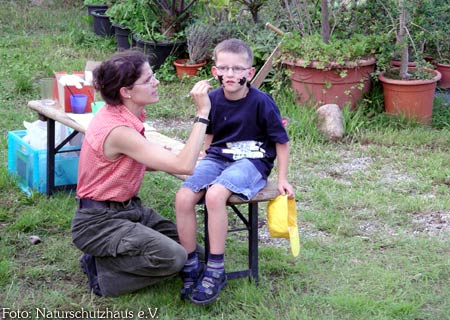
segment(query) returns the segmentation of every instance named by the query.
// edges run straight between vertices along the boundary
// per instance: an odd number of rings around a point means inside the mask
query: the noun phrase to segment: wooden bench
[[[258,204],[262,202],[266,202],[276,198],[279,194],[276,184],[269,180],[266,186],[251,199],[249,201],[245,201],[233,194],[228,200],[228,205],[244,224],[244,228],[239,228],[229,229],[228,232],[247,231],[248,233],[248,268],[243,270],[227,272],[228,279],[247,277],[257,283],[259,278],[259,262],[258,239]],[[205,213],[204,218],[204,227],[205,249],[207,254],[209,251],[208,218],[207,206],[204,206]],[[247,217],[241,212],[237,206],[241,204],[247,204]]]
[[[230,229],[229,232],[248,231],[248,269],[238,271],[228,272],[226,276],[230,279],[246,277],[254,280],[257,284],[259,271],[258,260],[258,203],[270,201],[279,195],[277,188],[275,183],[269,181],[267,185],[251,199],[248,201],[243,201],[237,195],[232,195],[228,201],[228,205],[236,214],[243,223],[245,227],[241,228]],[[54,185],[54,175],[55,155],[60,152],[62,147],[68,143],[77,133],[85,133],[87,125],[79,123],[70,117],[60,108],[58,104],[52,107],[43,105],[40,100],[35,100],[28,103],[28,107],[38,113],[41,120],[47,120],[47,194],[50,195],[61,188]],[[165,147],[169,147],[175,153],[179,152],[183,147],[183,143],[161,134],[155,130],[149,130],[145,132],[147,138]],[[73,133],[58,145],[56,147],[54,141],[55,136],[55,122],[59,122],[73,129]],[[207,226],[208,222],[208,216],[206,206],[205,207],[204,225],[205,251],[209,252],[209,243]],[[247,204],[247,216],[239,210],[238,205]],[[183,181],[187,176],[179,175],[174,175]],[[62,188],[74,188],[76,185],[69,185]]]

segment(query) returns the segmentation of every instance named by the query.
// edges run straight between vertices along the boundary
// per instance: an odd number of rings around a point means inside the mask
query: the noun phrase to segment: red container
[[[85,85],[81,88],[76,88],[76,86],[67,86],[63,85],[58,81],[63,75],[67,75],[67,72],[54,72],[55,76],[55,80],[53,88],[54,93],[53,95],[63,108],[65,112],[72,112],[72,109],[70,99],[70,94],[83,94],[87,95],[88,99],[86,107],[86,113],[92,112],[91,108],[91,104],[94,100],[94,88],[90,85]],[[73,72],[72,74],[78,76],[84,80],[85,72]]]

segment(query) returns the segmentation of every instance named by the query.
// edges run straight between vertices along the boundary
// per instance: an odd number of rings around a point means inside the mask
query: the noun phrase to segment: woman
[[[211,107],[207,92],[211,88],[207,81],[201,81],[195,84],[190,93],[197,107],[197,116],[190,135],[184,147],[177,155],[145,138],[143,122],[145,118],[144,106],[158,102],[158,81],[149,64],[148,59],[142,52],[130,50],[116,53],[94,70],[94,88],[100,92],[106,104],[95,116],[86,132],[80,154],[77,191],[78,207],[72,222],[72,238],[75,245],[85,253],[80,259],[81,267],[88,277],[89,289],[96,294],[102,296],[116,296],[142,288],[178,273],[183,266],[186,259],[186,252],[178,242],[176,227],[171,221],[163,218],[151,209],[144,206],[137,196],[146,170],[159,170],[174,174],[191,174],[194,168],[203,144],[208,116]]]

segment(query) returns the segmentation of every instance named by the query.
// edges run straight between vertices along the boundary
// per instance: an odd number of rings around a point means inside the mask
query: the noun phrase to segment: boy
[[[278,107],[269,95],[250,86],[250,81],[255,73],[252,50],[243,41],[236,39],[228,39],[218,44],[214,51],[215,64],[212,68],[213,77],[220,82],[221,87],[210,92],[211,108],[209,119],[195,119],[208,124],[204,146],[207,155],[199,161],[192,176],[185,181],[177,193],[175,202],[177,229],[181,245],[187,250],[188,258],[181,273],[183,280],[183,287],[181,291],[181,299],[189,299],[193,304],[206,305],[216,300],[220,291],[227,283],[224,267],[224,252],[228,226],[226,202],[233,193],[248,201],[265,186],[276,157],[278,166],[278,191],[293,198],[293,189],[287,179],[289,148],[289,138],[283,125]],[[196,227],[195,206],[203,197],[208,211],[208,226],[210,249],[206,267],[199,263],[196,251]]]

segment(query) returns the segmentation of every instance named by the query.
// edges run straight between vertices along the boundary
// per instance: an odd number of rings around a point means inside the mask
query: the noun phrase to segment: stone
[[[316,112],[317,114],[317,120],[318,130],[326,136],[329,140],[333,141],[337,141],[341,139],[344,135],[344,131],[343,116],[342,111],[338,105],[334,104],[327,104],[318,108]]]
[[[35,245],[41,243],[41,240],[39,236],[33,235],[29,237],[29,240],[31,244]]]

